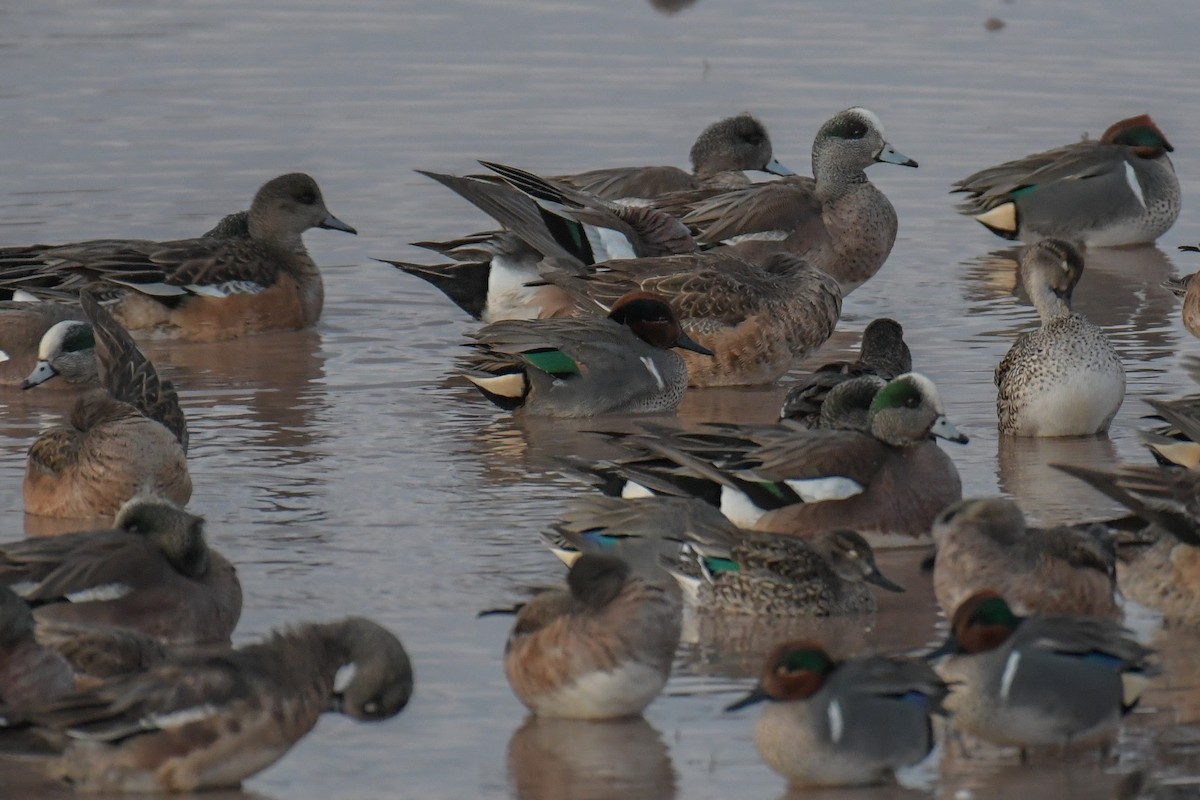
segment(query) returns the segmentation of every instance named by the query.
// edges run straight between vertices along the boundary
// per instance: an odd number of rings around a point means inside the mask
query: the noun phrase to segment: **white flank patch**
[[[656,496],[653,492],[647,488],[633,481],[626,481],[621,493],[621,497],[625,499],[639,499]]]
[[[334,692],[344,692],[349,685],[354,679],[358,670],[356,664],[350,663],[339,668],[335,676],[334,687]]]
[[[638,713],[658,695],[665,683],[665,677],[657,668],[635,661],[626,661],[611,671],[593,671],[584,674],[568,685],[537,698],[534,704],[539,715],[582,719],[626,716]]]
[[[23,289],[18,289],[13,292],[12,300],[16,302],[41,302],[36,296]]]
[[[163,729],[177,728],[213,716],[218,709],[213,705],[205,705],[180,710],[166,714],[151,714],[141,720],[148,726]]]
[[[11,359],[10,355],[6,352],[0,349],[0,362],[8,361]]]
[[[1021,657],[1019,651],[1013,651],[1010,655],[1005,664],[1005,668],[1002,677],[999,696],[1001,700],[1007,700],[1011,689],[1012,684],[1016,676]]]
[[[639,359],[654,379],[658,387],[659,391],[665,391],[666,385],[664,380],[660,372],[654,363],[653,359],[648,356],[639,357]]]
[[[830,701],[827,713],[830,731],[831,742],[836,743],[840,742],[844,729],[844,720],[842,710],[838,701],[835,699]]]
[[[631,259],[637,256],[633,246],[628,237],[621,232],[608,228],[585,225],[584,228],[592,248],[596,261],[619,259]]]
[[[218,298],[223,298],[239,294],[254,294],[264,291],[266,287],[253,281],[239,280],[237,281],[229,281],[217,284],[207,284],[203,285],[195,284],[187,285],[185,288],[192,293],[197,295]]]
[[[745,528],[753,528],[755,524],[766,512],[757,506],[742,492],[723,485],[721,492],[720,510],[723,515],[738,526]]]
[[[129,585],[121,583],[110,583],[87,588],[80,591],[67,594],[66,599],[73,603],[96,602],[103,602],[117,600],[130,594],[133,590]]]
[[[855,481],[849,478],[836,476],[822,478],[804,479],[786,479],[785,484],[795,491],[803,501],[811,503],[834,500],[841,500],[858,495],[863,492],[863,487]]]
[[[184,287],[171,285],[163,283],[139,283],[119,280],[111,277],[106,280],[112,283],[125,286],[141,293],[153,296],[169,297],[186,295],[190,292]]]
[[[1146,209],[1146,203],[1142,189],[1135,170],[1132,164],[1125,162],[1125,176],[1131,190],[1142,207]]]
[[[748,241],[780,241],[787,238],[788,232],[780,230],[769,230],[739,235],[723,240],[722,244],[732,245]]]

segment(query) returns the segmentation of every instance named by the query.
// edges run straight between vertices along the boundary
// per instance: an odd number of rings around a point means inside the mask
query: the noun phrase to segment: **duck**
[[[831,389],[842,382],[864,376],[875,376],[886,381],[913,370],[911,352],[903,337],[903,326],[892,318],[883,317],[870,321],[862,335],[859,358],[854,361],[836,361],[825,364],[788,389],[779,418],[795,420],[810,428],[820,427],[822,406]]]
[[[10,587],[32,606],[34,619],[40,624],[111,626],[131,628],[168,644],[226,643],[240,617],[243,593],[233,565],[205,542],[204,520],[161,498],[139,497],[127,502],[114,519],[111,528],[20,540],[0,545],[0,585]]]
[[[773,253],[757,264],[726,253],[705,253],[654,258],[606,261],[582,276],[551,270],[543,274],[551,282],[561,286],[585,308],[593,304],[606,311],[616,299],[635,291],[651,292],[665,298],[688,335],[713,353],[709,356],[682,354],[688,366],[689,386],[697,387],[771,384],[831,336],[841,315],[842,297],[837,281],[790,253]]]
[[[798,640],[778,644],[766,659],[758,685],[745,697],[726,707],[727,713],[768,701],[755,726],[754,741],[762,761],[794,786],[857,786],[883,783],[892,779],[896,770],[923,762],[936,745],[931,717],[945,714],[943,703],[949,688],[929,666],[919,661],[880,655],[863,656],[837,661],[819,643]]]
[[[936,548],[933,577],[936,600],[947,615],[953,614],[967,598],[986,587],[998,591],[1018,614],[1068,614],[1109,617],[1118,616],[1115,546],[1104,530],[1082,529],[1063,526],[1040,530],[1028,527],[1018,504],[1004,497],[965,498],[942,511],[934,521],[932,532]]]
[[[569,569],[566,588],[538,594],[520,609],[504,650],[505,673],[517,698],[536,716],[581,719],[611,719],[638,715],[662,690],[670,674],[673,657],[681,635],[682,615],[680,602],[661,586],[633,576],[628,563],[616,557],[587,553],[580,556]]]
[[[0,708],[12,706],[35,705],[51,701],[75,690],[75,675],[68,661],[55,650],[39,642],[35,636],[34,616],[27,602],[6,586],[0,585]]]
[[[942,509],[961,498],[961,480],[952,460],[931,440],[935,437],[963,444],[969,440],[946,417],[935,384],[923,374],[907,372],[884,385],[871,399],[864,430],[846,429],[807,430],[797,425],[709,425],[704,433],[688,434],[642,424],[648,435],[629,437],[621,442],[644,457],[632,459],[634,468],[651,473],[656,480],[719,505],[723,513],[741,527],[811,538],[825,531],[848,527],[864,535],[872,547],[913,546],[928,542],[931,523]]]
[[[124,329],[189,341],[219,341],[268,330],[290,330],[312,326],[321,315],[324,293],[320,272],[304,247],[301,234],[314,227],[357,233],[328,211],[316,181],[305,173],[290,173],[270,180],[258,190],[245,217],[246,235],[239,235],[239,216],[198,238],[164,242],[107,239],[66,245],[0,248],[0,273],[6,286],[22,288],[34,294],[72,295],[87,287],[99,296]]]
[[[954,687],[945,704],[956,728],[996,745],[1019,748],[1023,763],[1032,747],[1104,744],[1111,741],[1123,717],[1134,707],[1153,672],[1150,650],[1139,644],[1115,620],[1075,615],[1017,616],[1002,596],[991,590],[982,590],[968,597],[954,612],[947,642],[926,657],[941,660],[938,672]]]
[[[85,391],[76,401],[67,424],[54,426],[42,432],[29,449],[23,487],[26,514],[64,518],[112,517],[126,501],[139,494],[153,494],[182,505],[191,498],[192,486],[186,459],[188,436],[186,421],[171,381],[160,378],[153,364],[139,350],[128,334],[93,295],[86,293],[80,296],[81,306],[94,334],[97,368],[102,386]]]
[[[54,383],[55,388],[77,388],[98,382],[90,338],[91,332],[77,303],[40,301],[31,295],[23,299],[0,301],[0,384],[25,388],[42,367],[42,362],[56,363],[65,380]],[[26,297],[18,291],[17,297]]]
[[[1180,186],[1168,153],[1174,148],[1147,113],[1115,122],[1097,140],[1087,139],[983,169],[955,183],[950,192],[968,195],[958,207],[960,213],[973,217],[998,237],[1032,243],[1044,238],[1061,238],[1086,246],[1107,247],[1151,243],[1173,226],[1182,208]]]
[[[556,417],[583,417],[606,413],[651,413],[675,411],[688,385],[687,363],[670,348],[682,348],[710,356],[712,352],[688,337],[668,303],[658,295],[635,291],[615,301],[607,317],[501,321],[487,326],[472,334],[474,351],[468,358],[466,377],[490,400],[505,410],[521,409],[526,414]]]
[[[1200,492],[1200,472],[1176,466],[1122,465],[1115,470],[1099,469],[1071,464],[1052,464],[1058,469],[1084,482],[1133,511],[1136,515],[1152,525],[1152,543],[1140,554],[1125,563],[1118,563],[1118,580],[1124,597],[1160,612],[1166,620],[1174,624],[1195,625],[1200,622],[1200,508],[1197,503]]]
[[[788,177],[700,198],[660,199],[656,207],[677,215],[694,230],[701,245],[730,247],[745,260],[758,261],[768,254],[782,250],[797,255],[835,279],[846,296],[880,270],[892,249],[898,228],[896,210],[886,196],[865,177],[864,169],[878,161],[916,168],[917,162],[897,151],[886,139],[879,116],[864,107],[852,107],[835,114],[818,129],[812,148],[813,177]]]
[[[1184,326],[1193,336],[1200,338],[1200,281],[1195,280],[1196,273],[1184,276],[1169,279],[1161,284],[1182,300],[1182,306],[1181,313]],[[1200,252],[1200,245],[1184,245],[1179,247],[1179,251]]]
[[[994,380],[997,390],[998,429],[1002,434],[1039,437],[1082,436],[1106,432],[1123,401],[1127,382],[1121,359],[1103,330],[1079,314],[1070,312],[1071,295],[1083,271],[1083,257],[1073,245],[1061,239],[1043,239],[1025,249],[1019,265],[1022,282],[1042,319],[1039,329],[1021,334],[995,369]]]
[[[79,792],[185,792],[236,787],[244,780],[277,761],[314,727],[323,712],[333,711],[363,722],[378,722],[395,716],[406,706],[413,689],[413,668],[403,645],[391,632],[369,619],[352,617],[333,622],[304,624],[276,631],[263,641],[211,654],[177,655],[143,673],[113,680],[45,704],[3,709],[7,724],[33,726],[57,744],[57,753],[46,769]]]
[[[608,200],[651,200],[665,194],[682,191],[727,189],[750,184],[744,171],[757,171],[780,176],[789,176],[795,174],[774,157],[771,142],[765,125],[748,112],[720,119],[706,127],[696,139],[689,153],[691,172],[672,166],[659,166],[604,168],[578,173],[552,176],[552,180]]]

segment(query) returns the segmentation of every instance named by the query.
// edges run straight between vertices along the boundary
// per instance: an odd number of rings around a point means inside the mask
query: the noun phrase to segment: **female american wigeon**
[[[188,644],[227,641],[241,615],[242,593],[235,569],[224,557],[207,546],[203,531],[203,519],[158,498],[136,498],[121,509],[110,530],[91,531],[22,540],[0,545],[0,584],[10,586],[34,607],[34,618],[41,622],[129,627],[168,643]]]
[[[1088,435],[1106,431],[1123,401],[1126,381],[1122,361],[1103,330],[1069,308],[1073,290],[1083,272],[1083,258],[1075,247],[1060,239],[1044,239],[1024,250],[1020,262],[1020,278],[1042,321],[1039,329],[1021,334],[996,368],[998,428],[1002,434],[1043,437]]]
[[[836,280],[845,296],[878,272],[892,249],[897,231],[897,213],[888,198],[866,178],[864,168],[881,161],[915,168],[918,163],[902,154],[886,141],[880,119],[868,109],[856,107],[837,113],[820,127],[812,147],[813,178],[795,177],[757,184],[680,205],[664,202],[659,205],[666,210],[682,214],[683,221],[696,230],[699,241],[708,245],[727,245],[741,257],[756,262],[772,252],[785,251],[801,257]]]
[[[520,609],[505,648],[505,672],[516,696],[537,716],[589,719],[617,718],[639,714],[659,693],[669,677],[673,658],[680,636],[682,618],[680,602],[660,586],[630,575],[630,566],[621,559],[587,553],[576,560],[568,573],[567,588],[538,594]]]
[[[61,246],[0,249],[0,267],[10,275],[17,269],[28,273],[27,283],[39,289],[56,288],[69,292],[89,284],[100,296],[127,330],[156,332],[169,337],[197,341],[223,340],[266,330],[295,329],[310,326],[320,317],[324,295],[320,272],[305,250],[301,235],[311,227],[356,232],[328,212],[316,182],[304,173],[292,173],[270,180],[259,189],[245,218],[247,235],[230,234],[239,226],[219,227],[203,237],[175,241],[101,240]]]
[[[956,183],[951,191],[969,194],[958,211],[974,218],[998,236],[1030,242],[1046,237],[1058,237],[1092,246],[1116,246],[1152,242],[1175,223],[1181,208],[1180,186],[1168,154],[1174,150],[1163,133],[1147,114],[1114,122],[1098,140],[1088,139],[987,168]]]
[[[6,586],[0,585],[0,708],[36,705],[51,701],[75,689],[74,674],[70,665],[57,651],[39,642],[34,636],[34,617],[28,603]]]
[[[842,295],[834,279],[795,256],[785,253],[773,253],[756,265],[725,252],[603,262],[597,269],[581,276],[553,270],[544,277],[568,290],[585,308],[595,304],[605,309],[631,291],[651,292],[666,299],[688,335],[713,352],[710,357],[684,354],[691,386],[757,385],[773,382],[831,336],[841,313]]]
[[[764,763],[795,786],[843,786],[876,784],[890,780],[897,769],[917,764],[929,755],[935,744],[931,715],[946,713],[942,706],[948,686],[925,663],[876,655],[835,661],[819,644],[796,640],[778,645],[766,660],[758,686],[748,696],[726,708],[730,712],[767,700],[755,728],[754,742]]]
[[[848,527],[863,534],[873,546],[910,546],[927,540],[932,521],[943,508],[961,498],[961,481],[952,460],[932,440],[935,436],[964,444],[968,440],[947,420],[935,385],[925,376],[909,372],[884,385],[870,401],[865,429],[804,429],[791,423],[772,426],[714,425],[705,433],[674,433],[658,426],[648,436],[625,439],[631,448],[650,454],[633,465],[682,491],[718,504],[725,515],[741,527],[811,537],[826,531]]]
[[[609,200],[630,199],[652,199],[668,193],[704,189],[727,189],[748,184],[744,171],[759,171],[781,176],[794,174],[773,157],[771,141],[764,125],[750,114],[744,113],[717,121],[703,130],[688,153],[692,168],[691,173],[673,166],[658,166],[605,168],[567,175],[558,175],[552,179]]]
[[[91,331],[78,304],[38,301],[32,298],[28,301],[0,301],[0,384],[27,386],[49,377],[56,370],[65,380],[55,383],[55,388],[67,388],[97,382]]]
[[[673,411],[680,404],[688,382],[687,365],[671,348],[683,348],[704,354],[712,354],[685,334],[669,305],[660,297],[644,292],[631,293],[614,303],[608,317],[535,320],[506,320],[486,326],[472,335],[474,351],[469,357],[466,377],[499,406],[541,416],[581,417],[610,412],[646,413]]]
[[[1019,614],[1072,614],[1113,617],[1120,612],[1116,600],[1116,551],[1106,532],[1062,527],[1041,530],[1028,528],[1018,505],[1003,497],[964,499],[942,511],[934,521],[932,532],[937,551],[933,575],[935,593],[940,606],[948,615],[953,613],[967,597],[987,587],[999,591]]]
[[[60,758],[49,768],[78,791],[95,792],[176,792],[233,787],[278,760],[315,725],[322,713],[333,710],[360,721],[380,721],[396,715],[407,704],[413,688],[412,666],[402,645],[390,632],[366,618],[349,618],[338,622],[304,625],[278,631],[262,642],[210,655],[177,656],[141,674],[118,679],[44,705],[6,709],[8,725],[32,725],[46,732],[62,732]]]
[[[995,744],[1020,747],[1023,760],[1027,747],[1079,745],[1110,742],[1123,716],[1135,705],[1151,674],[1150,653],[1113,620],[1079,616],[1017,616],[999,594],[986,590],[970,596],[955,610],[947,642],[927,657],[944,658],[938,670],[953,688],[946,704],[955,727]]]
[[[183,505],[190,499],[192,487],[186,461],[188,437],[186,423],[172,382],[160,379],[153,365],[138,349],[130,337],[94,297],[85,293],[80,302],[95,334],[96,358],[103,388],[90,390],[77,399],[68,424],[55,426],[43,432],[29,449],[23,489],[26,513],[50,517],[87,518],[112,516],[132,496],[149,493]]]

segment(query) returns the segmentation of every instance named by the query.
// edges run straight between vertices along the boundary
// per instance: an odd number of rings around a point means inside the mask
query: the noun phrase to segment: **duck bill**
[[[869,583],[889,591],[897,593],[902,593],[906,590],[901,586],[895,583],[886,577],[876,568],[873,572],[867,575],[864,580]]]
[[[724,712],[730,712],[737,711],[766,700],[770,699],[768,695],[760,684],[754,688],[749,694],[737,701],[725,707]]]
[[[673,346],[677,348],[681,348],[705,355],[712,356],[714,355],[713,351],[696,342],[685,333],[681,331]]]
[[[356,229],[342,221],[330,213],[318,226],[323,229],[337,230],[357,235]]]
[[[930,430],[930,436],[938,438],[942,438],[955,443],[964,444],[969,443],[969,438],[963,434],[942,414],[935,421]]]
[[[27,378],[22,381],[19,388],[26,390],[43,383],[58,374],[52,365],[47,361],[39,361]]]
[[[914,160],[897,151],[891,144],[887,142],[875,156],[875,161],[890,163],[914,168],[918,167],[918,163]]]
[[[772,158],[762,167],[762,171],[768,173],[784,177],[797,175],[796,173],[785,166],[777,158]]]

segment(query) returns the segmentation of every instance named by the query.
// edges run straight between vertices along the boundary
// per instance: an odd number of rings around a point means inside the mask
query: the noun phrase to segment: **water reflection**
[[[665,15],[673,15],[695,4],[698,0],[649,0],[650,5],[657,11]]]
[[[1113,503],[1081,481],[1063,481],[1063,473],[1050,466],[1056,462],[1084,466],[1099,466],[1114,463],[1119,460],[1113,443],[1107,435],[1045,438],[1003,435],[998,437],[997,472],[1000,491],[1013,496],[1029,518],[1042,523],[1069,523],[1098,519],[1104,515],[1097,510],[1113,507]]]
[[[513,734],[508,745],[508,765],[510,782],[516,797],[526,800],[616,800],[669,800],[676,796],[676,775],[668,749],[659,732],[643,718],[601,721],[547,719],[530,716]]]

